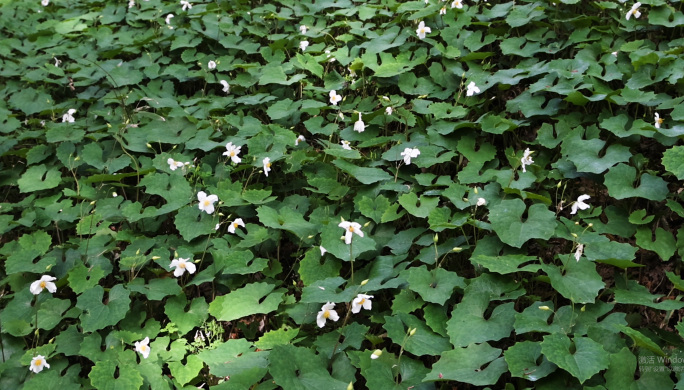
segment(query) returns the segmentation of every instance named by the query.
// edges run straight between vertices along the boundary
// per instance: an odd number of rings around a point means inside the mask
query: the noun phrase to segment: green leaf
[[[668,193],[667,183],[661,178],[644,172],[639,179],[640,184],[635,189],[634,184],[636,177],[636,169],[631,166],[623,164],[619,164],[608,171],[605,175],[605,184],[610,195],[617,199],[624,199],[632,197],[640,197],[655,201],[660,201],[664,200]]]
[[[650,227],[639,227],[635,236],[637,245],[644,249],[653,251],[657,253],[661,260],[666,261],[670,259],[676,252],[676,242],[674,236],[669,232],[662,228],[658,227],[655,232],[655,239],[651,240],[653,235]]]
[[[426,218],[434,208],[439,204],[439,197],[425,197],[421,196],[419,200],[418,196],[413,192],[404,194],[399,197],[398,202],[412,215],[419,218]]]
[[[280,345],[274,347],[269,356],[269,371],[272,376],[275,383],[282,388],[287,389],[318,390],[322,389],[337,390],[346,390],[348,384],[333,378],[328,371],[326,362],[321,355],[316,355],[312,349],[301,347],[297,347],[290,345]]]
[[[275,285],[264,283],[251,283],[242,288],[233,291],[225,295],[217,297],[209,306],[209,313],[220,321],[230,321],[245,317],[249,315],[258,314],[267,314],[277,309],[281,302],[284,292],[280,291],[274,291]]]
[[[556,219],[555,214],[542,204],[535,204],[529,207],[527,220],[523,222],[521,218],[526,208],[524,202],[519,199],[514,199],[510,200],[503,200],[499,203],[490,207],[489,219],[494,230],[498,235],[500,240],[509,245],[519,248],[530,239],[535,238],[546,240],[552,236],[556,225]]]
[[[467,292],[460,303],[456,305],[447,324],[447,332],[450,337],[451,343],[456,346],[466,346],[473,343],[482,343],[486,341],[496,341],[508,337],[513,329],[514,317],[516,313],[512,302],[496,306],[486,319],[485,314],[489,306],[490,300],[486,294],[471,292]]]
[[[246,389],[261,381],[261,380],[267,372],[268,363],[267,359],[269,352],[255,352],[255,348],[252,343],[244,339],[230,339],[225,342],[220,344],[214,349],[205,349],[197,355],[209,366],[210,373],[218,377],[230,377],[229,381],[223,382],[228,385],[227,389]]]
[[[541,344],[542,352],[550,362],[554,363],[568,372],[583,383],[597,373],[608,367],[610,354],[604,350],[600,343],[586,337],[576,337],[572,340],[564,334],[557,333],[545,336]]]
[[[574,257],[564,262],[564,267],[547,264],[542,265],[542,269],[550,278],[552,287],[563,296],[575,303],[594,303],[599,291],[605,287],[602,277],[597,273],[595,264],[585,260],[576,261]]]
[[[320,253],[320,247],[313,247],[307,251],[303,258],[300,262],[298,272],[301,279],[305,286],[309,286],[316,281],[339,276],[339,272],[341,268],[341,263],[329,257],[325,259]],[[321,260],[325,260],[322,263]]]
[[[502,350],[491,347],[487,342],[482,344],[472,344],[465,348],[457,348],[443,353],[438,361],[433,365],[432,370],[425,378],[426,381],[453,381],[462,382],[477,386],[486,386],[496,384],[500,376],[507,371],[506,363],[501,355]]]
[[[272,349],[276,346],[281,345],[286,345],[290,344],[292,340],[296,338],[300,330],[283,325],[280,329],[272,330],[267,332],[260,337],[259,340],[254,343],[255,346],[261,350],[268,350]]]
[[[260,221],[264,226],[276,229],[280,229],[289,231],[295,234],[301,239],[303,239],[316,232],[316,225],[306,221],[302,214],[287,207],[283,207],[279,210],[276,210],[270,207],[262,205],[257,208],[257,213]]]
[[[684,146],[673,146],[673,147],[665,151],[662,158],[662,163],[666,170],[673,174],[680,180],[684,180]]]
[[[104,290],[102,286],[98,285],[80,295],[78,298],[76,306],[84,312],[80,316],[82,328],[84,332],[92,332],[106,327],[115,325],[127,315],[130,304],[129,292],[120,283],[109,290],[107,304],[103,304]]]
[[[392,179],[392,177],[389,173],[378,168],[372,168],[360,167],[344,160],[336,159],[332,163],[343,171],[349,174],[364,185],[372,184],[381,181],[388,181]]]
[[[623,325],[616,325],[614,326],[623,333],[631,338],[635,346],[637,346],[641,348],[645,348],[659,356],[663,357],[667,356],[660,347],[652,340],[642,333],[627,326]]]
[[[465,280],[454,272],[445,270],[442,268],[438,268],[430,272],[424,264],[423,266],[409,268],[401,272],[400,275],[408,280],[412,290],[418,293],[421,297],[425,301],[442,305],[450,298],[455,287],[465,288]]]
[[[383,352],[378,359],[371,359],[371,351],[355,351],[349,353],[361,370],[361,374],[366,381],[366,388],[370,389],[403,390],[410,388],[414,390],[434,390],[434,385],[427,383],[423,383],[426,374],[429,372],[420,361],[413,360],[404,354],[401,359],[397,359],[393,354],[383,349]]]
[[[614,290],[614,298],[616,303],[632,304],[645,306],[660,310],[678,310],[684,307],[684,302],[669,299],[658,302],[664,295],[660,294],[651,294],[645,286],[640,285],[637,281],[631,280],[625,281],[621,279],[616,279],[616,286]]]
[[[183,386],[193,380],[197,376],[204,365],[203,361],[196,355],[190,355],[186,357],[186,365],[178,361],[168,363],[169,369],[175,380],[182,386]]]
[[[384,316],[385,322],[383,326],[387,332],[387,336],[398,345],[403,345],[405,350],[417,356],[422,356],[426,355],[437,356],[441,355],[443,352],[452,349],[448,339],[433,332],[425,323],[414,316],[404,313],[397,313],[391,316]],[[415,334],[404,341],[409,329],[416,329]]]
[[[358,202],[358,207],[361,214],[373,220],[376,224],[380,223],[385,212],[387,212],[391,205],[388,199],[382,195],[381,195],[372,199],[368,197],[362,197]]]
[[[57,187],[62,181],[60,172],[58,167],[53,167],[49,169],[43,164],[34,166],[28,168],[17,182],[21,193],[38,191]]]
[[[118,390],[139,389],[143,384],[143,379],[135,366],[136,358],[136,354],[131,348],[118,352],[118,358],[98,360],[88,375],[94,387],[98,389],[111,390]]]
[[[482,265],[492,272],[495,272],[501,274],[508,274],[522,271],[531,272],[535,272],[542,267],[538,264],[529,264],[521,267],[521,265],[532,262],[536,262],[538,259],[532,256],[518,255],[489,256],[483,255],[477,255],[470,258],[471,263]]]
[[[209,215],[202,211],[197,207],[190,206],[188,207],[184,207],[179,210],[175,218],[174,223],[180,234],[186,241],[190,241],[197,237],[214,233],[216,221],[213,216]]]
[[[531,381],[535,381],[545,377],[554,372],[557,368],[555,365],[549,362],[546,356],[542,356],[542,351],[541,344],[537,342],[527,341],[522,341],[511,346],[503,353],[510,372],[513,377],[523,378]],[[540,357],[543,359],[538,363]]]
[[[601,157],[598,156],[604,148],[606,142],[597,138],[585,140],[581,139],[580,131],[574,131],[562,141],[561,149],[568,159],[574,163],[578,172],[586,172],[600,174],[618,163],[627,162],[632,155],[629,149],[629,147],[615,143],[606,148]]]
[[[185,334],[204,323],[208,317],[208,305],[204,298],[194,298],[186,312],[187,302],[186,295],[182,294],[169,298],[164,307],[164,311],[170,321],[174,323],[180,334]]]

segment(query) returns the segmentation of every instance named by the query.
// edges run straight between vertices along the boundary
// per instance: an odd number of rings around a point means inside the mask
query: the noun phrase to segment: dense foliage
[[[675,1],[444,1],[347,0],[201,1],[1,0],[0,15],[0,388],[170,389],[175,388],[260,389],[370,389],[523,388],[664,389],[683,385],[684,360],[681,256],[684,251],[682,187],[684,176],[684,48],[682,3]]]

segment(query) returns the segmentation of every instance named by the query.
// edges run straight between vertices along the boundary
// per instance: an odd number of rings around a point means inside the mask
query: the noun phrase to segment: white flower
[[[466,96],[472,96],[477,93],[480,93],[480,89],[477,87],[475,83],[471,81],[468,85],[467,87]]]
[[[486,205],[486,199],[480,197],[480,198],[477,199],[476,207],[477,205],[478,207]]]
[[[451,8],[455,8],[462,9],[463,7],[462,0],[454,0],[451,4]]]
[[[358,294],[356,298],[352,302],[352,307],[351,312],[355,314],[360,312],[361,308],[367,310],[371,310],[372,304],[371,299],[374,296],[363,294]]]
[[[206,192],[200,191],[199,193],[198,191],[199,208],[201,211],[205,211],[207,214],[211,214],[215,211],[214,203],[218,201],[217,195],[211,195],[207,196]]]
[[[617,57],[618,55],[618,51],[615,51],[611,53],[613,56]]]
[[[626,16],[626,20],[629,20],[632,15],[636,18],[638,18],[642,15],[641,14],[638,10],[638,9],[641,5],[641,3],[640,2],[636,2],[627,13]]]
[[[117,196],[118,198],[118,194],[115,192],[113,192],[112,195],[112,197],[116,198]]]
[[[220,80],[219,82],[223,87],[222,91],[225,93],[229,93],[230,91],[230,86],[228,82],[224,80]]]
[[[185,11],[188,9],[192,9],[192,5],[189,1],[185,0],[181,0],[180,3],[182,6],[182,10]]]
[[[33,373],[37,373],[41,372],[44,368],[50,368],[50,366],[46,361],[45,357],[41,355],[34,356],[30,364],[29,370],[35,372]]]
[[[356,76],[356,74],[354,70],[349,67],[347,68],[350,74],[350,77],[355,78]]]
[[[56,57],[54,57],[55,63],[54,67],[55,65],[55,67],[59,67],[62,62],[61,60],[60,60]]]
[[[268,177],[268,173],[269,171],[270,173],[272,164],[271,165],[270,159],[269,157],[265,157],[262,161],[264,170],[264,174]]]
[[[239,154],[241,150],[241,146],[236,146],[231,143],[233,142],[227,142],[226,147],[227,151],[222,154],[225,156],[229,156],[232,162],[237,164],[241,162],[241,158],[238,157]]]
[[[352,150],[351,145],[350,147],[350,142],[345,140],[342,140],[341,142],[342,148],[348,150]]]
[[[75,114],[77,110],[75,109],[69,109],[66,114],[64,114],[62,118],[62,122],[66,122],[71,123],[75,122],[75,117],[74,119],[73,114]]]
[[[426,27],[424,21],[421,21],[419,24],[418,28],[416,31],[418,36],[421,40],[425,38],[427,33],[428,34],[431,33],[431,29],[430,27]]]
[[[166,24],[169,25],[170,25],[171,19],[175,17],[174,16],[173,14],[168,14],[165,19]]]
[[[41,3],[44,7],[48,6],[50,1],[48,0],[42,0]]]
[[[337,94],[335,90],[331,90],[329,93],[330,100],[331,104],[335,105],[342,100],[342,96]]]
[[[306,140],[304,136],[303,135],[299,135],[295,141],[295,146],[298,146],[300,142],[304,141]]]
[[[658,129],[660,129],[662,122],[663,124],[664,119],[662,117],[661,119],[659,115],[656,111],[655,116],[655,122],[654,126]]]
[[[526,166],[529,165],[533,164],[534,162],[531,157],[532,152],[527,147],[521,160],[523,172],[526,172]]]
[[[371,354],[370,358],[374,360],[379,358],[382,354],[382,350],[377,349]],[[427,2],[429,0],[426,0],[426,4]]]
[[[215,61],[211,60],[207,63],[207,66],[210,71],[211,70],[215,69],[217,65]]]
[[[322,306],[321,311],[318,312],[317,317],[317,325],[321,328],[323,328],[327,319],[334,321],[339,321],[339,316],[337,312],[333,310],[335,305],[336,304],[328,302]]]
[[[30,292],[35,295],[39,294],[44,290],[42,289],[46,289],[51,293],[55,293],[57,288],[53,282],[57,278],[47,275],[43,275],[40,279],[31,283],[30,288]]]
[[[445,15],[447,11],[446,5],[445,7],[442,7],[439,12],[440,15]]]
[[[345,118],[342,112],[340,110],[338,113],[338,118],[339,116],[340,120],[344,120]]]
[[[149,337],[146,337],[144,340],[135,342],[135,350],[140,353],[142,354],[143,358],[147,359],[149,355],[150,351],[149,342]]]
[[[405,150],[400,154],[403,158],[406,165],[410,165],[411,161],[412,158],[416,158],[420,153],[419,149],[415,148],[405,148]]]
[[[319,246],[320,252],[321,252],[321,256],[323,256],[327,251],[323,246]]]
[[[387,115],[392,115],[393,111],[393,108],[391,106],[387,106],[389,107],[386,107],[385,111]]]
[[[309,46],[309,42],[305,40],[304,41],[300,41],[299,46],[302,51],[306,51],[304,50]]]
[[[176,161],[172,158],[168,158],[167,161],[168,164],[170,169],[173,171],[174,171],[178,168],[180,168],[184,167],[185,164],[181,162],[177,161]]]
[[[215,226],[215,230],[219,230],[220,226],[220,225],[218,222]]]
[[[190,261],[190,259],[179,258],[179,259],[173,259],[170,265],[170,268],[175,268],[174,273],[174,277],[178,277],[182,276],[185,271],[191,274],[195,273],[196,269],[196,265]]]
[[[239,226],[245,227],[245,224],[241,218],[237,218],[230,224],[228,228],[228,232],[232,234],[235,234],[236,228]]]
[[[362,120],[362,115],[359,111],[359,117],[358,121],[355,122],[353,130],[358,132],[360,133],[364,131],[365,129],[365,124]]]
[[[584,248],[584,244],[578,244],[574,255],[576,261],[579,261],[583,253]]]
[[[134,7],[135,5],[135,0],[130,0],[128,4],[128,8],[130,9]]]
[[[590,208],[589,204],[584,203],[584,201],[590,199],[589,195],[584,194],[578,197],[576,202],[573,203],[572,206],[571,214],[576,214],[578,210],[578,209],[583,210]]]
[[[306,34],[307,28],[308,27],[304,25],[300,25],[299,28],[299,29],[301,33],[302,34]]]
[[[346,233],[345,234],[345,244],[349,245],[352,241],[352,234],[356,234],[361,237],[364,237],[364,233],[361,230],[361,226],[359,223],[347,221],[343,221],[337,226],[345,229]]]

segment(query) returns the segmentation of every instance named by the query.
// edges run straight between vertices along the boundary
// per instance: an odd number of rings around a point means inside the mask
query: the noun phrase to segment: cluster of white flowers
[[[582,195],[580,195],[577,199],[572,205],[571,214],[576,214],[578,210],[585,210],[591,207],[590,206],[589,204],[584,203],[584,201],[590,199],[590,196],[586,194]]]
[[[62,120],[62,122],[72,123],[75,122],[75,118],[72,116],[78,111],[75,109],[70,109],[63,115]]]
[[[339,314],[334,310],[335,304],[330,302],[326,302],[318,313],[316,321],[318,326],[322,329],[325,325],[327,319],[331,320],[335,322],[339,320]],[[366,310],[371,310],[372,306],[372,295],[358,294],[356,298],[352,302],[351,312],[355,314],[359,313],[362,308]]]
[[[239,158],[239,154],[241,150],[241,146],[237,146],[232,144],[232,142],[228,142],[226,145],[226,152],[223,153],[224,156],[228,156],[234,164],[235,163],[239,163],[242,161],[240,157]]]
[[[477,93],[480,93],[480,89],[477,87],[475,83],[471,81],[468,85],[467,87],[466,96],[472,96]]]
[[[337,104],[338,103],[342,101],[342,96],[337,94],[336,91],[337,90],[332,90],[329,92],[330,102],[330,103],[336,106]]]
[[[421,40],[425,38],[427,34],[431,33],[431,28],[426,26],[424,21],[420,21],[418,28],[416,31],[417,34],[419,39],[421,39]]]
[[[191,262],[189,258],[181,258],[175,259],[170,263],[170,268],[175,268],[174,273],[174,277],[179,277],[183,275],[186,271],[190,274],[194,274],[196,270],[195,263]]]
[[[521,159],[522,168],[523,172],[526,172],[526,166],[529,165],[533,164],[534,162],[531,157],[532,152],[527,147],[522,158]]]
[[[417,148],[405,148],[403,152],[399,154],[403,157],[405,165],[410,165],[411,163],[411,159],[414,158],[418,157],[420,154],[420,150]]]
[[[355,122],[353,130],[358,132],[361,133],[365,131],[365,124],[362,119],[362,115],[359,111],[359,117],[358,121]]]
[[[638,18],[641,16],[641,12],[637,9],[641,6],[641,3],[640,2],[636,2],[626,14],[626,20],[630,20],[631,16],[635,16],[633,17]]]

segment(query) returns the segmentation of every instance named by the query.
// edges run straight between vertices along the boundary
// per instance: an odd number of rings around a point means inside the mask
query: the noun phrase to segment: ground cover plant
[[[90,388],[99,389],[367,389],[535,388],[650,389],[681,388],[684,368],[682,291],[684,136],[684,15],[679,1],[441,1],[347,0],[201,1],[1,0],[0,21],[0,389]]]

